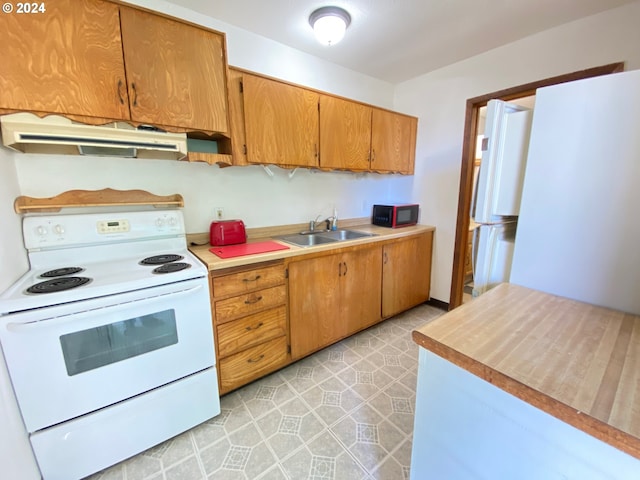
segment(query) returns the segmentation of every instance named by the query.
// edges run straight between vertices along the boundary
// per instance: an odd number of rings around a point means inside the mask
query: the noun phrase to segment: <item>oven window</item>
[[[71,376],[175,344],[178,340],[176,325],[175,311],[173,309],[120,321],[107,325],[62,335],[60,339],[68,376]]]

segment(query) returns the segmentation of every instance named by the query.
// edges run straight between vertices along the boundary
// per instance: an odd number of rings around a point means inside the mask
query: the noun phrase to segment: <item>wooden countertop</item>
[[[635,457],[640,459],[640,316],[620,312],[579,302],[510,284],[502,284],[487,293],[442,316],[413,332],[413,339],[419,345],[542,410]]]
[[[428,231],[433,231],[436,227],[425,225],[418,225],[394,229],[376,226],[368,224],[346,226],[350,230],[376,234],[374,236],[307,247],[300,247],[276,240],[290,249],[224,259],[219,257],[209,251],[210,245],[193,246],[188,249],[207,265],[210,271],[253,264],[296,256],[338,249],[356,245],[366,244],[405,237]],[[267,236],[253,239],[249,239],[248,243],[270,240]]]

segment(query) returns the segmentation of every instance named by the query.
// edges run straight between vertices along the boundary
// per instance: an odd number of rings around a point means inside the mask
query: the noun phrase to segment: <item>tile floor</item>
[[[411,331],[445,312],[436,308],[422,305],[338,343],[266,377],[222,397],[220,415],[178,436],[89,478],[93,480],[172,480],[212,479],[237,480],[366,479],[397,480],[408,479],[411,454],[418,348],[411,338]]]

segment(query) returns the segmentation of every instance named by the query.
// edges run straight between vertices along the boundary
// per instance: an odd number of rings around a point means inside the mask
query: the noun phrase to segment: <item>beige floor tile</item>
[[[427,305],[422,305],[370,328],[223,397],[220,415],[180,435],[110,468],[91,476],[90,480],[196,480],[204,478],[212,480],[361,480],[406,480],[409,476],[419,347],[411,340],[411,331],[446,312]]]

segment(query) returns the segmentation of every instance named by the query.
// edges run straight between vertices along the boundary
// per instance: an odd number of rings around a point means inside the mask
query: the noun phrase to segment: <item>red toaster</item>
[[[242,220],[226,220],[224,221],[212,221],[210,228],[210,244],[213,246],[221,246],[245,243],[247,239],[246,234],[245,226]]]

